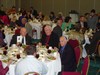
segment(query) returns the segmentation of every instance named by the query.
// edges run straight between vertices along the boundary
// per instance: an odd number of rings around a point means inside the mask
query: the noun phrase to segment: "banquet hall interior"
[[[0,0],[0,75],[100,75],[100,0]]]

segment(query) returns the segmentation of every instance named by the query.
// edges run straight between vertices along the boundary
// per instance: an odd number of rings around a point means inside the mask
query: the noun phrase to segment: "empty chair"
[[[100,58],[100,39],[97,43],[96,48],[94,53],[98,55],[96,56],[99,56]]]
[[[82,72],[81,70],[82,75],[87,75],[88,73],[89,66],[90,64],[90,59],[88,55],[87,57],[85,57],[83,66],[82,67]]]
[[[80,61],[81,55],[81,48],[78,46],[74,48],[76,59],[76,63],[78,68],[78,66]]]
[[[93,58],[96,64],[96,56],[99,57],[100,57],[100,39],[97,43],[95,50],[90,56],[90,58]]]
[[[82,73],[78,72],[62,72],[62,75],[87,75],[88,73],[89,66],[90,62],[89,56],[88,56],[86,57],[85,57],[84,61],[81,72]]]

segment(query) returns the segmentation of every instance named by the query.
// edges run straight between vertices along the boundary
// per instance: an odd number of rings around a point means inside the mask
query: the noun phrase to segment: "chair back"
[[[77,68],[78,66],[80,61],[81,55],[81,48],[78,46],[74,48],[74,49],[76,60]]]
[[[79,41],[76,39],[69,39],[68,43],[74,48],[78,46],[79,46]]]
[[[98,55],[100,58],[100,45],[99,43],[98,50]]]
[[[94,53],[96,53],[99,57],[100,55],[100,39],[97,43],[96,48]]]
[[[87,75],[88,73],[89,66],[90,62],[89,56],[87,56],[86,58],[85,56],[84,63],[83,64],[81,73],[79,72],[62,72],[61,75]]]
[[[25,75],[41,75],[39,73],[35,72],[29,72],[27,73],[23,74]]]
[[[88,75],[88,71],[90,63],[90,61],[89,56],[86,56],[84,60],[84,62],[82,68],[82,72],[81,70],[82,75]]]

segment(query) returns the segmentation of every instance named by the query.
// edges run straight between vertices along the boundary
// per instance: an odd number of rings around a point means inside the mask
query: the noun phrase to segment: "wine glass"
[[[7,51],[5,49],[3,52],[4,55],[7,55]]]
[[[19,59],[20,58],[20,54],[17,54],[17,59]]]
[[[47,44],[46,48],[48,49],[49,47]]]
[[[13,31],[13,28],[11,28],[11,31]]]
[[[4,33],[4,30],[1,31]]]
[[[47,50],[47,51],[50,55],[51,51],[51,50]]]
[[[15,29],[15,27],[12,28]]]
[[[36,46],[37,44],[35,41],[33,45]]]
[[[8,46],[5,46],[4,49],[7,50],[8,48]]]
[[[35,54],[37,55],[34,57],[39,58],[39,54]]]

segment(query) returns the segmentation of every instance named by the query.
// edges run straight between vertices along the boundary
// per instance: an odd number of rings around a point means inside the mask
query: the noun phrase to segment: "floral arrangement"
[[[43,61],[46,60],[55,60],[56,59],[54,53],[58,52],[55,50],[51,47],[50,46],[47,50],[46,46],[39,46],[41,47],[37,47],[37,53],[39,56],[39,58],[38,59]]]

